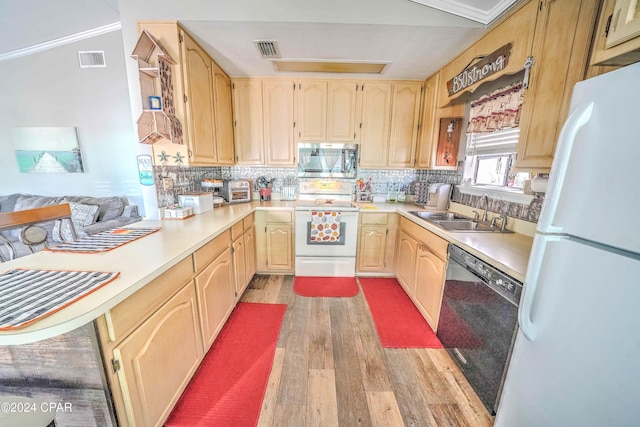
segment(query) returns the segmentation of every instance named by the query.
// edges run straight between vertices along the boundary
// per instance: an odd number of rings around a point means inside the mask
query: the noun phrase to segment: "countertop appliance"
[[[298,176],[305,178],[355,178],[357,173],[357,167],[358,145],[349,143],[298,143]]]
[[[415,193],[414,202],[419,205],[423,205],[426,207],[438,210],[447,210],[452,192],[452,184],[440,183],[416,182],[415,187]]]
[[[638,197],[640,149],[638,123],[638,101],[640,97],[640,62],[578,83],[574,87],[568,116],[560,135],[550,173],[546,198],[534,238],[519,309],[519,328],[495,421],[497,427],[560,426],[639,426],[640,342],[640,229],[638,219],[640,201]]]
[[[440,210],[447,210],[449,203],[452,190],[451,184],[441,183],[437,183],[433,184],[428,184],[428,196],[426,204],[426,207],[433,208]]]
[[[212,210],[214,207],[214,197],[212,193],[206,192],[200,192],[198,193],[189,193],[178,195],[178,201],[179,205],[184,207],[189,206],[193,208],[193,214],[200,214]]]
[[[251,186],[248,180],[223,180],[222,195],[228,203],[236,203],[247,202],[251,201]]]
[[[350,277],[355,276],[355,261],[357,246],[358,208],[351,203],[351,185],[345,182],[318,180],[316,181],[303,181],[299,183],[299,199],[296,203],[295,212],[295,274],[299,276],[333,276]],[[323,214],[327,212],[338,214],[339,239],[326,241],[315,240],[311,237],[315,227],[314,222],[322,219],[317,217],[318,213]]]
[[[509,358],[510,352],[517,327],[517,318],[518,306],[522,290],[522,283],[495,268],[457,246],[450,244],[448,248],[448,262],[441,309],[437,331],[437,336],[455,361],[489,412],[494,414]]]

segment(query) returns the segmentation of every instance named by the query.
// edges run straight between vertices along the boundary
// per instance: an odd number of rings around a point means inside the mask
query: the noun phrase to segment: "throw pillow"
[[[79,229],[92,224],[96,222],[99,211],[99,205],[91,205],[69,202],[71,209],[71,219],[75,228],[77,233],[79,233]],[[53,231],[53,240],[60,243],[74,240],[68,219],[56,221]]]
[[[81,196],[66,196],[64,201],[85,204],[98,205],[99,207],[98,221],[107,221],[118,217],[122,215],[126,199],[118,196],[99,197]]]

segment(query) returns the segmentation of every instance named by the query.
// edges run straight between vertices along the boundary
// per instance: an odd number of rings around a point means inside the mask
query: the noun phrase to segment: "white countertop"
[[[129,227],[163,227],[159,231],[107,252],[92,254],[75,254],[59,252],[41,252],[0,264],[0,273],[16,268],[66,270],[116,271],[121,273],[117,279],[65,308],[26,327],[11,331],[0,331],[0,345],[14,345],[42,340],[68,332],[95,319],[128,297],[253,211],[261,209],[293,209],[295,202],[285,201],[255,202],[227,205],[184,220],[147,220],[129,225]],[[396,212],[477,256],[518,279],[523,280],[533,238],[518,234],[482,233],[450,233],[431,225],[407,212],[421,209],[415,205],[392,203],[362,206],[362,212]]]
[[[514,233],[472,232],[457,232],[447,231],[409,213],[411,211],[425,210],[415,204],[385,203],[383,204],[374,204],[370,207],[364,207],[360,212],[397,212],[401,215],[437,235],[469,252],[507,274],[520,281],[524,281],[533,238],[524,234]]]

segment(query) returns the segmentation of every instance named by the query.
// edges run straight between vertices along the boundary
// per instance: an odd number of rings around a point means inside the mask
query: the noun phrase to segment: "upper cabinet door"
[[[263,117],[262,84],[261,80],[246,79],[242,80],[234,80],[233,85],[233,95],[234,129],[236,152],[236,163],[244,165],[265,165],[265,159],[263,145]]]
[[[358,89],[360,85],[357,81],[347,80],[328,81],[327,137],[329,141],[352,142],[356,141],[356,125],[358,109]]]
[[[438,126],[435,124],[438,87],[440,80],[440,71],[425,81],[425,89],[424,93],[422,119],[418,142],[416,164],[416,168],[427,169],[432,167],[434,149],[437,142],[437,138]]]
[[[212,62],[208,55],[185,33],[181,32],[183,40],[182,48],[184,83],[186,98],[186,120],[188,128],[190,155],[190,162],[216,163],[217,159],[215,140],[214,115],[214,95]]]
[[[215,117],[216,143],[217,163],[224,165],[233,165],[235,162],[235,152],[233,135],[232,114],[231,83],[229,77],[219,68],[213,63],[215,95],[215,105],[214,109]]]
[[[279,166],[296,166],[296,149],[294,141],[294,89],[295,81],[287,79],[282,80],[264,80],[262,94],[264,125],[264,142],[266,149],[268,165]]]
[[[298,141],[327,141],[327,98],[328,82],[325,80],[305,80],[300,81],[298,85],[297,103]]]
[[[422,83],[416,82],[414,83],[394,83],[393,88],[393,95],[391,129],[388,163],[388,167],[413,167],[415,162],[415,151],[418,133],[422,90]]]
[[[567,114],[573,86],[585,77],[587,61],[597,9],[597,2],[590,0],[545,0],[542,4],[536,24],[532,55],[536,58],[530,74],[529,88],[525,94],[520,123],[520,134],[517,149],[516,169],[537,172],[548,172],[551,166],[558,136]]]
[[[359,166],[364,167],[383,167],[387,165],[387,155],[389,144],[391,116],[391,112],[392,84],[384,82],[368,82],[364,84],[362,95],[362,110],[359,157]]]

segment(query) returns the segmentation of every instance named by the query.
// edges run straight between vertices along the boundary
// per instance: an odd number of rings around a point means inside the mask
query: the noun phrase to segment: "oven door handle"
[[[532,319],[532,308],[535,301],[541,271],[548,243],[558,241],[563,237],[556,235],[551,235],[535,234],[527,269],[525,282],[523,284],[522,295],[518,311],[518,321],[520,329],[526,338],[530,341],[535,341],[537,334],[537,328]]]

